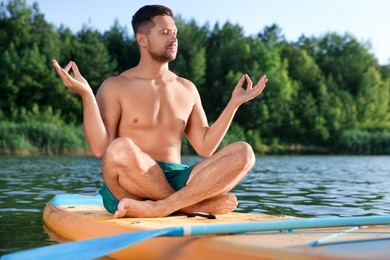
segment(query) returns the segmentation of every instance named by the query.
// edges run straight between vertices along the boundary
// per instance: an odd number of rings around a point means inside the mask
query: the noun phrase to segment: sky
[[[200,27],[207,23],[213,27],[217,21],[221,26],[227,21],[239,25],[244,29],[245,35],[255,35],[263,30],[267,26],[277,24],[288,41],[297,41],[301,35],[319,37],[329,32],[334,32],[339,34],[350,33],[360,42],[370,42],[371,46],[370,52],[374,54],[381,65],[390,64],[390,0],[175,0],[159,0],[152,1],[140,0],[27,0],[27,4],[31,7],[33,2],[38,2],[40,11],[44,14],[47,21],[58,27],[62,25],[70,28],[73,32],[77,32],[85,25],[91,26],[102,32],[109,30],[117,19],[121,26],[126,26],[129,30],[129,35],[133,35],[131,25],[132,15],[141,7],[148,4],[161,4],[169,7],[174,11],[175,15],[179,15],[187,21],[194,19]]]

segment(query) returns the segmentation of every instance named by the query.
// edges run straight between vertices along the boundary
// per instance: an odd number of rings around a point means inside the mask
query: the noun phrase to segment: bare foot
[[[231,212],[235,210],[238,204],[236,196],[234,194],[228,193],[229,194],[224,194],[213,197],[200,202],[191,206],[185,208],[181,210],[184,213],[203,212],[215,215],[224,214],[226,214]]]
[[[159,217],[163,217],[168,215],[173,212],[166,212],[162,211],[157,202],[151,201],[150,200],[144,201],[140,201],[128,198],[125,198],[120,201],[118,205],[118,209],[114,215],[115,218],[132,217],[141,217],[148,218]]]
[[[163,217],[170,215],[174,211],[167,211],[166,207],[162,207],[158,201],[153,201],[149,200],[145,201],[140,201],[128,198],[125,198],[120,201],[118,205],[118,209],[114,215],[115,218],[132,217],[142,217],[146,218]],[[226,214],[231,212],[236,209],[238,204],[236,196],[229,193],[216,196],[205,200],[191,206],[185,208],[179,211],[184,213],[203,212],[215,215]]]

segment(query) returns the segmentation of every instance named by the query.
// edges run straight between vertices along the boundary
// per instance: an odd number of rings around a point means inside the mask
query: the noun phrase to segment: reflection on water
[[[388,188],[390,184],[390,157],[381,156],[375,157],[342,156],[338,157],[324,156],[307,156],[303,157],[260,157],[251,173],[236,187],[235,192],[240,201],[239,211],[273,214],[279,214],[299,216],[348,216],[381,215],[390,213],[390,196]]]
[[[42,216],[42,212],[45,205],[55,194],[70,193],[95,194],[101,182],[100,165],[100,161],[90,157],[11,157],[1,156],[0,162],[0,254],[13,251],[41,246],[52,243],[43,229]]]
[[[361,157],[357,156],[266,156],[257,158],[257,162],[253,169],[240,183],[234,190],[240,202],[237,211],[278,215],[311,216],[348,216],[379,215],[390,214],[390,196],[388,190],[390,183],[390,156],[384,156]],[[43,229],[42,220],[42,211],[46,203],[56,194],[67,193],[96,194],[101,184],[101,161],[91,157],[6,157],[2,156],[0,160],[0,254],[12,251],[36,247],[52,243]],[[201,159],[197,157],[184,157],[183,163],[191,164]]]

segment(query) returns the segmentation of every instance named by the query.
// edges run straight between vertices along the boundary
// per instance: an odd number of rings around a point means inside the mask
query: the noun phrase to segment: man
[[[122,73],[103,82],[95,98],[87,82],[81,75],[75,63],[71,61],[63,70],[54,59],[53,64],[67,87],[77,92],[82,98],[84,113],[84,125],[86,137],[94,156],[102,158],[102,168],[104,184],[100,192],[107,210],[117,217],[163,217],[179,210],[184,213],[205,212],[212,214],[224,214],[233,211],[237,205],[237,198],[232,194],[227,193],[246,175],[255,162],[255,156],[249,144],[242,142],[233,143],[215,152],[228,129],[235,113],[240,105],[258,96],[263,90],[267,81],[266,75],[262,77],[254,87],[248,75],[243,75],[234,90],[231,99],[217,121],[209,127],[199,94],[194,84],[169,70],[169,62],[175,59],[178,47],[177,31],[170,8],[158,5],[143,7],[134,14],[132,24],[136,39],[140,49],[140,60],[138,65]],[[199,156],[206,157],[203,161],[191,167],[181,164],[181,144],[184,133]],[[68,73],[71,68],[75,74],[73,79]],[[246,80],[247,89],[241,88]]]

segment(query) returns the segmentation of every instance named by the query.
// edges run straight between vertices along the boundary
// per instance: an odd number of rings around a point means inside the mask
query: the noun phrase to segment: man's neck
[[[140,72],[139,76],[143,78],[147,78],[152,79],[161,78],[168,74],[169,72],[169,62],[163,63],[152,60],[142,60],[142,58],[137,66],[137,68]]]

